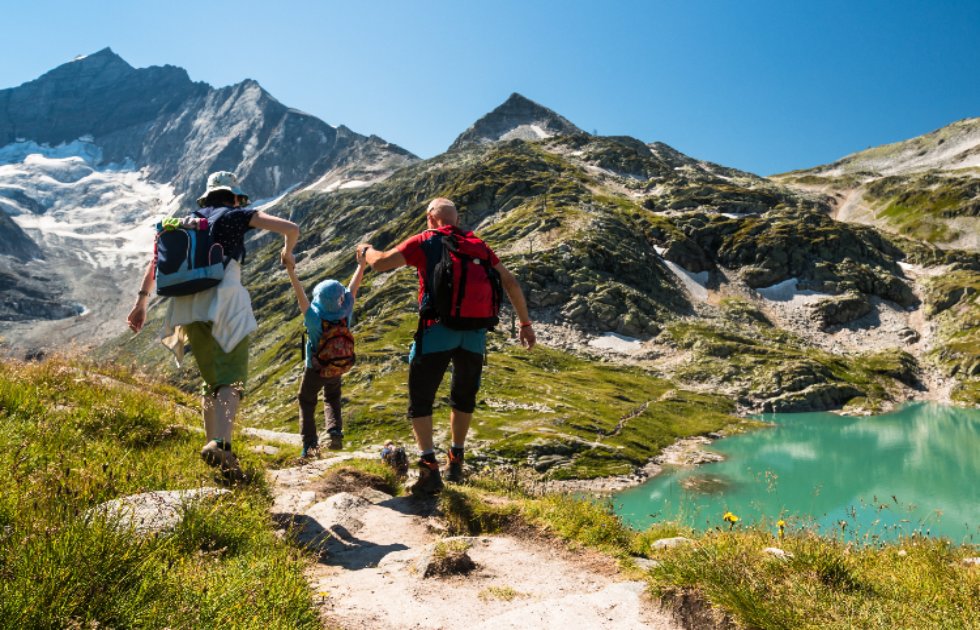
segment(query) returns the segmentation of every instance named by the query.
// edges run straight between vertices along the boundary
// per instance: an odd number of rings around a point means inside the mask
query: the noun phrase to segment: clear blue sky
[[[826,163],[853,151],[922,134],[961,118],[980,115],[980,1],[948,1],[658,1],[399,1],[159,2],[32,2],[4,3],[0,31],[0,87],[17,86],[78,55],[110,46],[135,67],[169,64],[185,67],[193,78],[221,86],[252,77],[284,103],[363,133],[374,133],[427,158],[444,150],[460,132],[515,91],[554,109],[585,130],[666,142],[692,156],[765,174]]]

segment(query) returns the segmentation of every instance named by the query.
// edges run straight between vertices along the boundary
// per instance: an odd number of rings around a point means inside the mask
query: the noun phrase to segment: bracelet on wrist
[[[138,296],[141,297],[149,297],[149,292],[144,290],[140,290],[139,292],[138,290]]]
[[[520,323],[520,327],[523,328],[530,327],[532,326],[532,322],[528,321],[529,322],[524,322]]]

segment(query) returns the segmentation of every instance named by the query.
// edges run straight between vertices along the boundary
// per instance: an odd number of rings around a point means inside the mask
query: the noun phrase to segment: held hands
[[[369,243],[359,243],[355,248],[355,255],[358,265],[365,268],[368,264],[366,258],[366,253],[367,249],[371,247]]]
[[[287,250],[287,248],[283,248],[280,254],[280,261],[283,266],[288,269],[294,269],[296,262],[294,256],[291,251]]]

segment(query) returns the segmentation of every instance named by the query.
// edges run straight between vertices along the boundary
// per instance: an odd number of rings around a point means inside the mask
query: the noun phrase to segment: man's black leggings
[[[410,402],[407,417],[412,418],[431,416],[436,393],[442,381],[445,371],[451,362],[453,367],[450,396],[450,404],[453,409],[466,413],[472,413],[475,408],[477,395],[480,385],[484,356],[459,347],[451,350],[424,354],[418,357],[414,357],[410,365],[408,384]]]

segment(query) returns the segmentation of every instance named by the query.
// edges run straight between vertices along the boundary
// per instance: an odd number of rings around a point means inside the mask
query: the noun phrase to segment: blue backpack
[[[230,208],[219,208],[206,215],[198,211],[183,219],[167,219],[157,225],[154,258],[154,264],[157,295],[168,297],[190,295],[218,285],[223,278],[227,261],[222,245],[214,240],[214,228],[220,219]]]

